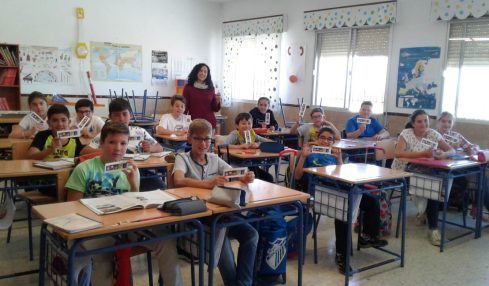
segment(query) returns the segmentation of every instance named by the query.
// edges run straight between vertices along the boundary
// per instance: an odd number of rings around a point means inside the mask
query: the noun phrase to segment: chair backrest
[[[14,142],[12,145],[12,159],[14,160],[18,160],[27,159],[27,154],[29,149],[32,142],[29,140],[25,140],[27,141],[22,141]]]
[[[289,171],[288,176],[289,182],[286,182],[288,187],[290,188],[294,188],[295,186],[294,174],[295,172],[296,158],[299,152],[298,150],[293,149],[289,148],[284,150],[279,153],[278,152],[279,158],[279,167],[281,162],[281,161],[284,156],[289,156]]]
[[[397,143],[397,139],[386,139],[377,142],[376,147],[383,148],[385,153],[381,154],[380,153],[376,151],[376,160],[382,160],[382,159],[386,160],[390,159],[394,159],[395,155],[395,147]]]

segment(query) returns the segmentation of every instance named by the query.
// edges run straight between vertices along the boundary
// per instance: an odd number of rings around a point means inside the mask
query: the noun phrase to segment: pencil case
[[[188,197],[190,198],[184,198],[165,202],[159,209],[163,211],[168,212],[174,215],[183,216],[203,212],[207,211],[207,207],[204,201],[196,198]]]

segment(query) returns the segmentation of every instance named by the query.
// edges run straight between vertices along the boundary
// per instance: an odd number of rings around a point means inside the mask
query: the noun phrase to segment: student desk
[[[25,142],[32,141],[32,139],[22,139],[4,138],[0,138],[0,160],[11,160],[12,158],[12,148],[14,143],[19,142]]]
[[[25,114],[19,114],[22,116],[2,116],[2,114],[0,114],[0,137],[3,138],[9,137],[8,136],[12,129],[12,126],[18,124],[23,118]]]
[[[0,175],[0,179],[8,179],[24,177],[35,177],[56,176],[57,192],[57,198],[60,202],[65,200],[66,194],[64,186],[71,172],[72,168],[66,168],[55,170],[47,169],[33,166],[33,163],[37,160],[6,160],[1,162]]]
[[[286,142],[290,142],[294,141],[297,142],[298,138],[298,136],[290,133],[290,128],[280,128],[280,130],[271,131],[269,130],[265,133],[260,133],[262,134],[257,133],[257,135],[276,141],[281,143],[287,146]]]
[[[345,272],[345,285],[348,285],[350,273],[353,274],[400,260],[400,266],[404,267],[405,249],[406,217],[406,197],[407,189],[406,178],[411,176],[411,173],[384,168],[379,166],[360,163],[356,164],[351,163],[340,165],[332,165],[324,167],[306,168],[303,171],[313,176],[309,183],[309,190],[315,193],[314,210],[325,208],[333,209],[332,213],[328,211],[326,215],[335,218],[340,211],[342,215],[347,212],[347,234]],[[348,265],[350,265],[350,256],[352,244],[352,239],[353,205],[354,195],[362,195],[382,190],[395,189],[401,189],[400,215],[402,215],[402,225],[401,246],[400,253],[382,248],[376,248],[395,257],[357,269],[354,269],[350,272]],[[316,186],[327,188],[331,193],[326,201],[321,199],[324,193],[316,191]],[[338,198],[343,197],[347,199],[348,209],[339,208]],[[377,188],[366,188],[363,184],[374,184]]]
[[[308,194],[257,179],[246,187],[245,186],[248,198],[248,204],[240,209],[235,209],[211,203],[207,203],[208,208],[212,211],[214,215],[211,225],[211,236],[209,249],[209,253],[214,253],[215,247],[215,237],[218,229],[225,227],[251,222],[259,221],[277,218],[277,216],[270,215],[257,218],[249,218],[245,216],[241,216],[242,219],[228,222],[222,219],[244,212],[249,211],[259,210],[263,208],[274,206],[287,205],[292,206],[293,210],[281,213],[280,216],[291,215],[298,215],[300,221],[299,228],[299,245],[298,272],[298,285],[302,285],[303,244],[303,204],[307,203],[309,196]],[[208,200],[211,196],[211,189],[188,188],[176,189],[168,190],[169,193],[181,197],[196,196],[204,200]],[[213,269],[209,268],[208,285],[213,285]],[[209,255],[209,265],[215,265],[214,255]],[[232,182],[232,184],[237,184],[243,186],[240,182]]]
[[[422,177],[430,176],[426,179],[422,179],[428,181],[425,185],[429,183],[430,177],[438,178],[442,187],[437,191],[431,190],[420,192],[421,197],[438,200],[432,196],[443,196],[443,210],[441,224],[441,235],[440,252],[444,252],[445,241],[450,242],[470,234],[474,231],[474,237],[479,238],[481,234],[482,202],[483,188],[485,180],[485,170],[488,163],[481,163],[477,161],[467,160],[439,160],[424,158],[413,159],[403,158],[399,160],[409,163],[407,170],[414,173],[419,173],[419,170],[416,170],[416,166],[422,166]],[[476,199],[478,203],[478,212],[476,218],[476,226],[473,228],[453,222],[446,219],[448,201],[453,179],[460,177],[467,177],[469,176],[478,176],[478,187],[476,195]],[[457,226],[469,230],[469,231],[449,239],[445,239],[445,228],[446,224]],[[426,173],[427,169],[431,172]]]
[[[63,246],[56,242],[57,238],[52,232],[48,230],[46,223],[43,223],[41,228],[40,249],[40,254],[39,285],[44,285],[45,277],[46,263],[51,263],[51,261],[46,261],[46,249],[47,241],[55,245],[68,255],[68,280],[67,285],[76,285],[74,274],[75,258],[83,256],[94,255],[102,253],[113,252],[119,249],[137,246],[160,241],[174,239],[178,237],[192,235],[197,233],[199,241],[199,257],[203,257],[204,249],[203,242],[203,229],[201,223],[196,219],[212,215],[211,211],[185,216],[173,216],[168,213],[162,212],[156,209],[132,210],[108,215],[98,216],[78,201],[35,206],[33,208],[35,214],[42,219],[46,219],[73,213],[79,214],[101,222],[105,226],[96,229],[70,234],[56,229],[54,233],[66,241],[71,242],[69,247]],[[81,249],[81,244],[86,241],[122,234],[135,233],[139,231],[181,224],[184,223],[191,223],[195,227],[191,230],[178,233],[172,233],[162,237],[151,237],[144,241],[122,242],[108,248],[102,248],[91,250],[85,250]],[[199,285],[204,285],[203,259],[199,259]]]
[[[278,153],[263,152],[258,149],[231,149],[226,147],[226,154],[228,159],[228,163],[234,165],[241,167],[249,167],[247,168],[256,167],[268,167],[275,166],[275,180],[277,181],[279,169],[279,163],[280,157]],[[224,153],[218,146],[217,150],[219,155]]]
[[[141,161],[137,160],[133,160],[134,165],[140,169],[154,169],[156,172],[156,177],[160,176],[165,177],[165,181],[168,188],[169,181],[170,182],[172,182],[172,174],[171,170],[169,172],[169,169],[173,168],[173,163],[169,163],[165,161],[164,157],[159,157],[151,156],[146,160]],[[145,178],[153,177],[152,175],[148,177]],[[158,175],[158,171],[160,171],[159,173]]]

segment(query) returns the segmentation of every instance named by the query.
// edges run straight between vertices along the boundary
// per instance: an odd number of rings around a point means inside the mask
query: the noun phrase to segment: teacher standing
[[[195,119],[204,119],[210,122],[213,128],[216,128],[217,121],[214,112],[220,111],[221,105],[221,97],[215,94],[215,89],[212,81],[209,67],[203,63],[199,63],[193,68],[188,77],[188,81],[183,90],[183,95],[186,101],[186,112],[191,115],[192,120]]]

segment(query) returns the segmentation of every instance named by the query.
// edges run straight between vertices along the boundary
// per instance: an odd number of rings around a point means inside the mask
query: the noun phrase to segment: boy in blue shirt
[[[380,124],[378,120],[373,117],[371,117],[373,104],[369,101],[362,102],[359,114],[349,119],[346,124],[345,131],[348,139],[354,139],[366,137],[372,137],[376,140],[386,139],[390,136],[389,132]],[[358,118],[369,119],[371,120],[370,124],[358,123]]]

